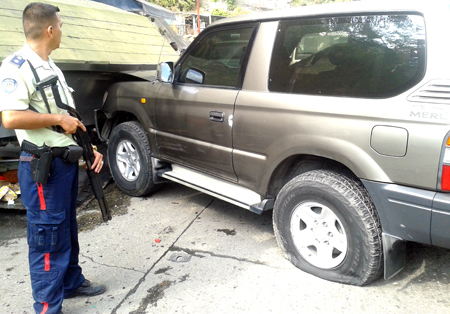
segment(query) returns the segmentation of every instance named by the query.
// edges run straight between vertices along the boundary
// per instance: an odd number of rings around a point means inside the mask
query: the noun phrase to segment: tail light
[[[446,145],[444,149],[443,159],[441,173],[441,190],[446,191],[450,191],[450,136],[447,140]]]

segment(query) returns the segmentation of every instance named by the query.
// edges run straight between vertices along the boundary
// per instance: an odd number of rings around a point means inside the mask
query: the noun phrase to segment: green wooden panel
[[[8,9],[3,7],[1,8],[0,9],[0,17],[4,17],[5,16],[19,19],[20,21],[22,17],[22,10]]]
[[[0,29],[3,33],[4,31],[9,32],[20,32],[22,37],[22,39],[24,39],[22,23],[21,18],[19,18],[7,16],[0,15]]]
[[[118,52],[126,54],[138,51],[143,52],[152,52],[154,51],[160,53],[162,43],[162,39],[160,38],[157,45],[151,45],[140,43],[131,45],[127,43],[123,43],[121,42],[113,44],[107,41],[98,41],[87,43],[83,39],[72,38],[71,42],[63,43],[61,44],[61,48],[77,50],[84,51],[111,51]]]
[[[44,0],[44,2],[56,5],[60,8],[63,25],[63,34],[61,47],[53,52],[51,56],[54,61],[59,62],[82,63],[116,64],[153,64],[163,61],[176,60],[178,56],[153,24],[145,17],[120,10],[92,1],[64,0]],[[21,17],[23,9],[32,1],[26,0],[1,0],[2,4],[0,11],[0,60],[20,49],[25,41],[23,33]]]
[[[63,32],[63,36],[67,36],[70,38],[83,38],[87,40],[109,40],[127,42],[144,42],[145,44],[147,38],[151,37],[162,38],[158,31],[150,32],[144,32],[140,29],[130,28],[115,30],[104,28],[86,27],[82,25],[71,25],[63,24],[62,30]]]
[[[19,36],[22,35],[22,40],[19,44],[16,36],[7,36],[11,33],[8,33],[0,32],[0,40],[1,46],[22,46],[25,41],[25,39],[22,33],[19,33]]]
[[[12,9],[19,10],[21,13],[28,3],[32,2],[33,1],[14,0],[2,0],[2,8],[7,9]],[[45,2],[44,0],[43,2]]]
[[[168,53],[156,54],[144,54],[134,53],[126,54],[115,52],[97,52],[96,55],[100,60],[92,59],[94,60],[82,60],[81,56],[84,56],[84,54],[78,50],[58,49],[60,50],[53,52],[55,53],[54,60],[58,59],[58,62],[84,63],[95,64],[156,64],[160,62],[165,61],[176,60],[177,56]],[[62,56],[55,57],[58,51]],[[104,60],[115,60],[115,62],[109,62]],[[77,59],[77,62],[72,61]]]
[[[18,11],[4,10],[0,10],[0,62],[7,56],[13,53],[22,47],[25,41],[25,37],[23,33],[22,23],[21,18],[22,13]]]

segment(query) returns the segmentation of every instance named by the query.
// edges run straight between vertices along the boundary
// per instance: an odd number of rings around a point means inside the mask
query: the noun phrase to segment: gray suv
[[[357,2],[306,7],[284,11],[277,11],[220,20],[203,31],[176,63],[160,63],[155,81],[125,82],[114,84],[107,92],[102,110],[97,113],[98,134],[108,142],[108,159],[115,182],[126,193],[136,196],[152,193],[166,180],[178,182],[257,213],[272,209],[275,235],[287,258],[300,269],[328,280],[357,285],[368,284],[382,275],[388,280],[404,267],[406,240],[450,248],[450,114],[450,66],[446,36],[450,31],[450,9],[448,1],[362,1]]]

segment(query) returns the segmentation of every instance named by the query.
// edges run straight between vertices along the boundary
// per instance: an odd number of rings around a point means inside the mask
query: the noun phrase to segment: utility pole
[[[198,34],[200,34],[200,22],[199,7],[199,0],[197,0],[197,26]]]

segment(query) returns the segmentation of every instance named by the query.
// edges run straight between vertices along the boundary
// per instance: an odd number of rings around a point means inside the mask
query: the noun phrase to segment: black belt
[[[61,157],[65,156],[68,149],[67,147],[52,147],[51,150],[53,158]],[[20,156],[19,159],[19,161],[27,162],[31,162],[31,160],[35,157],[33,156]],[[39,157],[41,156],[36,156]]]

